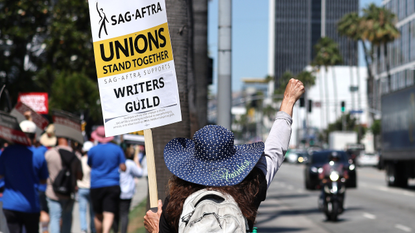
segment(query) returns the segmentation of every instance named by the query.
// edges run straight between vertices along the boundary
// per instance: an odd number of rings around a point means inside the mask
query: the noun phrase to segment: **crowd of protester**
[[[23,232],[32,233],[99,232],[123,232],[127,232],[128,222],[128,215],[135,190],[136,178],[143,176],[143,170],[139,161],[143,159],[143,151],[144,147],[140,147],[123,143],[119,145],[114,141],[114,137],[105,137],[104,127],[99,125],[88,140],[81,144],[70,139],[62,132],[56,132],[52,123],[41,136],[36,135],[36,126],[28,116],[26,119],[20,123],[20,127],[30,140],[30,146],[15,144],[10,145],[5,141],[1,141],[0,152],[0,232],[19,233]],[[71,191],[69,195],[59,192],[53,188],[53,182],[66,164],[73,175]],[[74,205],[77,200],[79,205],[80,229],[72,229],[73,213]],[[88,225],[87,218],[88,215],[90,220]]]

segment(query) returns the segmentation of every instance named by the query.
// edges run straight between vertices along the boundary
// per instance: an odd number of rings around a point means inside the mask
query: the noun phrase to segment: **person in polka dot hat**
[[[144,218],[145,227],[150,232],[177,232],[184,201],[191,194],[201,189],[206,188],[231,195],[239,205],[242,212],[248,221],[249,229],[253,229],[257,211],[261,202],[265,200],[267,190],[276,173],[281,165],[289,145],[291,130],[293,106],[304,92],[304,86],[302,82],[296,79],[291,79],[287,85],[284,93],[284,97],[266,142],[260,142],[242,145],[234,145],[234,134],[229,130],[219,125],[208,125],[197,131],[192,139],[176,138],[167,143],[164,150],[164,158],[167,168],[174,174],[169,181],[169,194],[163,204],[159,199],[158,213],[153,213],[150,209]]]

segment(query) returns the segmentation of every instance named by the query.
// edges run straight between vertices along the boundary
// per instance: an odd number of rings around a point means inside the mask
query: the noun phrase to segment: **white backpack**
[[[179,222],[179,233],[197,233],[210,232],[208,233],[218,232],[222,233],[229,232],[246,233],[248,228],[247,220],[243,215],[240,209],[232,196],[216,191],[210,191],[206,189],[202,189],[192,194],[185,200]]]

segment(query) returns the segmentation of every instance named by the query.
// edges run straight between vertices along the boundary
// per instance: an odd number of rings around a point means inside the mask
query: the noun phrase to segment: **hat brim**
[[[194,156],[195,152],[195,144],[193,140],[184,138],[177,138],[170,141],[166,146],[164,150],[164,158],[167,168],[176,176],[186,181],[197,184],[208,186],[229,186],[239,184],[250,173],[260,158],[264,150],[264,142],[259,142],[251,144],[239,145],[233,146],[236,152],[231,156],[226,157],[220,160],[202,160]]]
[[[95,140],[99,141],[97,142],[106,143],[111,141],[115,138],[113,136],[107,137],[102,137],[99,135],[98,135],[96,131],[95,131],[91,133],[91,137]]]
[[[55,146],[57,142],[57,140],[56,136],[48,137],[46,133],[42,134],[39,140],[40,143],[45,146],[50,147]]]

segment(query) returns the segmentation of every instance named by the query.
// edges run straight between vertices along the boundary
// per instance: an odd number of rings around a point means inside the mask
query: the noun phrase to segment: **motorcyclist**
[[[346,168],[340,161],[340,155],[338,152],[334,151],[335,152],[331,152],[329,156],[328,163],[324,164],[319,172],[319,178],[321,182],[322,193],[321,193],[319,202],[321,207],[324,204],[323,200],[325,200],[326,194],[324,190],[324,185],[328,182],[330,181],[329,177],[332,171],[336,171],[338,172],[340,177],[346,179],[346,180],[349,178],[347,169]],[[341,211],[343,211],[343,205],[345,197],[345,193],[341,193],[340,196]]]

